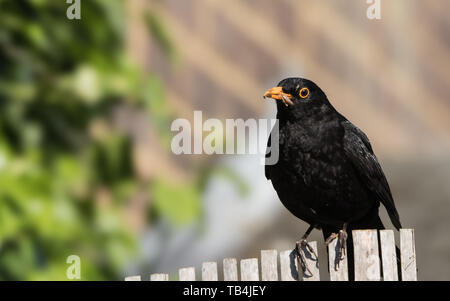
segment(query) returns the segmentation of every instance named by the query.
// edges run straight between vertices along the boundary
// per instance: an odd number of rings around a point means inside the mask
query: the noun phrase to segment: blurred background
[[[290,250],[308,226],[294,217],[280,203],[257,156],[243,155],[172,155],[170,123],[178,117],[193,121],[193,110],[201,110],[204,118],[275,118],[275,104],[262,100],[263,92],[287,76],[301,76],[313,80],[324,90],[335,107],[369,136],[390,183],[404,227],[415,229],[418,271],[420,280],[450,280],[450,65],[449,2],[445,0],[424,1],[414,0],[381,1],[381,21],[366,18],[366,0],[279,0],[189,0],[81,0],[81,20],[67,20],[65,1],[37,0],[0,0],[0,280],[66,280],[67,256],[74,254],[81,257],[81,280],[121,280],[126,275],[140,274],[145,281],[150,273],[169,272],[176,278],[177,268],[195,265],[199,277],[201,261],[220,260],[225,257],[258,257],[261,249]],[[323,241],[321,233],[314,230],[311,240]],[[386,227],[393,227],[381,208]],[[325,247],[319,242],[321,257],[325,256]]]

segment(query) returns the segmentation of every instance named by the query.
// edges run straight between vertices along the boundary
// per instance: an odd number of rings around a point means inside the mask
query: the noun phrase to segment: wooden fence
[[[223,280],[228,281],[279,281],[316,281],[320,281],[319,264],[319,259],[312,254],[304,248],[307,264],[311,273],[299,271],[293,250],[283,251],[279,253],[275,250],[261,250],[261,263],[259,267],[258,258],[240,259],[240,274],[238,268],[238,261],[234,258],[227,258],[223,260]],[[398,281],[398,274],[394,235],[393,230],[380,230],[378,238],[378,230],[353,230],[355,276],[355,281]],[[400,260],[402,281],[417,281],[417,276],[414,234],[413,229],[400,229]],[[346,257],[336,266],[337,238],[328,247],[329,276],[331,281],[348,281],[347,261]],[[201,272],[201,279],[205,281],[218,281],[218,262],[203,262]],[[178,280],[183,281],[196,281],[195,267],[180,268]],[[150,281],[169,281],[169,274],[150,274]],[[127,281],[140,281],[142,276],[132,276],[124,278]],[[313,241],[309,243],[317,253],[317,242]],[[379,243],[381,252],[379,255]],[[278,262],[280,267],[278,270]]]

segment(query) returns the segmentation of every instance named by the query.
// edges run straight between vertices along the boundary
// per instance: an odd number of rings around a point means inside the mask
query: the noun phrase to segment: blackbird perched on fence
[[[388,183],[366,135],[342,115],[332,106],[324,92],[312,81],[300,78],[288,78],[281,81],[277,86],[267,91],[263,96],[277,100],[277,108],[278,130],[272,132],[268,144],[278,139],[279,147],[279,160],[274,164],[270,164],[266,160],[265,175],[272,183],[283,205],[293,214],[310,225],[307,231],[296,244],[296,254],[300,265],[304,272],[308,270],[304,256],[305,248],[313,253],[306,239],[314,228],[322,229],[325,241],[328,245],[333,239],[338,239],[338,259],[343,256],[346,248],[349,260],[349,274],[352,274],[352,246],[351,229],[384,229],[378,213],[380,202],[384,205],[394,226],[399,229],[401,224]]]

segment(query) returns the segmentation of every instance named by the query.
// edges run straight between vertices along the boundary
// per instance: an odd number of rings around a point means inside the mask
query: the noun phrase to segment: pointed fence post
[[[329,265],[330,281],[349,281],[348,272],[348,266],[347,253],[344,254],[342,259],[338,260],[337,255],[338,255],[339,239],[335,238],[328,246],[328,253]]]
[[[294,252],[293,250],[286,250],[281,252],[280,253],[280,271],[281,281],[297,281],[298,279],[298,268]]]
[[[204,262],[202,266],[202,280],[205,281],[218,281],[217,263],[215,262]]]
[[[129,277],[125,277],[125,281],[141,281],[141,276],[127,276]]]
[[[401,261],[402,281],[417,281],[417,274],[416,259],[415,246],[414,229],[400,229],[400,241],[401,257]]]
[[[378,239],[377,230],[353,230],[354,254],[355,277],[355,281],[380,281],[380,266],[378,250]]]
[[[223,260],[223,265],[224,281],[238,281],[238,275],[237,264],[237,260],[234,258],[227,258]]]
[[[249,259],[245,259],[241,260],[240,266],[241,272],[241,281],[259,281],[259,277],[258,260],[257,258],[253,258]]]
[[[302,280],[305,281],[320,281],[319,264],[318,258],[316,256],[318,253],[317,246],[317,242],[315,241],[311,241],[313,242],[309,242],[309,244],[315,252],[310,252],[307,247],[302,247],[302,250],[305,256],[306,262],[306,264],[308,268],[305,272],[301,271],[298,273],[302,275]],[[312,254],[315,253],[316,255]]]
[[[261,253],[261,277],[262,281],[278,281],[278,265],[277,267],[278,252],[275,250],[262,250]]]
[[[383,281],[398,281],[398,277],[397,258],[396,254],[395,245],[394,232],[391,230],[380,230],[380,239],[381,251],[383,274]]]
[[[151,274],[150,277],[150,281],[168,281],[169,279],[169,278],[168,274],[156,273],[158,274]]]
[[[179,269],[179,280],[182,281],[195,281],[195,268],[193,267],[186,267],[188,268],[183,268]]]

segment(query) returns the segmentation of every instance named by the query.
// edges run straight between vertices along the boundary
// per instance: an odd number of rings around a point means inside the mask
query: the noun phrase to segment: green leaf
[[[200,192],[195,185],[176,185],[158,179],[152,186],[152,210],[156,210],[157,213],[167,218],[175,225],[181,225],[192,222],[200,217],[201,211],[201,201]]]

